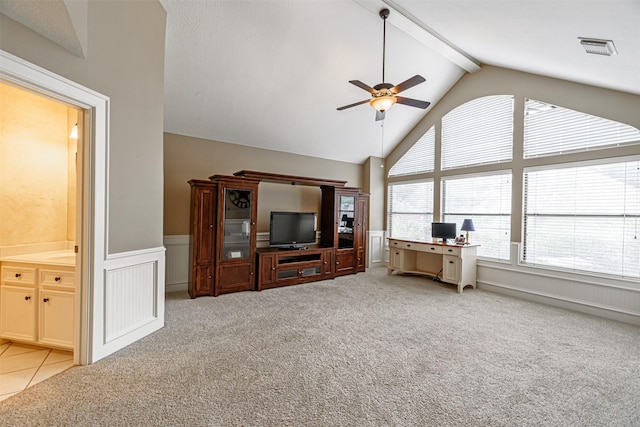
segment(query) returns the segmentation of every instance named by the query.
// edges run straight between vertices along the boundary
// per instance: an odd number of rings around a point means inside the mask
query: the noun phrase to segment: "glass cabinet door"
[[[338,198],[339,205],[338,216],[339,225],[338,230],[338,248],[354,248],[354,230],[355,208],[355,196],[350,196],[340,195]]]
[[[244,189],[225,188],[224,201],[224,220],[223,251],[222,255],[223,259],[250,258],[251,238],[250,240],[251,230],[252,191]]]

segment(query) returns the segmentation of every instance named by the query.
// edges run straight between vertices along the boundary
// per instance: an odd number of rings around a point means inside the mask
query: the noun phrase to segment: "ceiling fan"
[[[383,48],[382,83],[376,85],[371,87],[358,80],[351,80],[350,83],[367,91],[372,94],[372,99],[368,99],[364,100],[337,108],[338,112],[339,111],[366,103],[368,103],[376,109],[376,121],[384,120],[386,111],[396,103],[402,104],[423,109],[425,109],[431,104],[429,102],[403,97],[397,96],[397,94],[425,81],[424,76],[416,75],[401,83],[395,86],[389,83],[384,83],[385,75],[386,26],[386,20],[391,12],[385,8],[378,13],[383,20]]]

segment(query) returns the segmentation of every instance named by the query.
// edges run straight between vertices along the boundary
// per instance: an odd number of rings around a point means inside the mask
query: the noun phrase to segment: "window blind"
[[[514,98],[510,95],[500,95],[479,98],[468,102],[452,110],[442,118],[442,157],[441,166],[443,170],[468,166],[508,161],[512,159]]]
[[[435,128],[433,125],[391,168],[388,175],[389,177],[429,172],[434,170],[435,146]]]
[[[508,260],[510,243],[512,175],[510,171],[500,171],[495,173],[480,175],[465,175],[446,178],[442,180],[442,209],[444,222],[455,222],[459,231],[463,221],[468,218],[473,220],[476,231],[470,233],[469,239],[471,243],[477,243],[481,245],[478,249],[478,255],[492,258]]]
[[[397,184],[390,184],[388,187],[388,237],[403,239],[421,240],[431,239],[431,223],[433,220],[433,191],[434,185],[433,180],[424,180],[426,181]]]
[[[625,277],[640,278],[640,160],[634,159],[630,161],[617,161],[608,163],[567,166],[550,166],[538,169],[526,169],[524,175],[525,194],[524,213],[524,230],[525,234],[523,260],[528,264],[558,267],[572,270],[595,272]]]
[[[640,130],[628,125],[534,100],[525,99],[524,136],[524,158],[530,158],[539,156],[584,151],[592,149],[613,147],[632,143],[640,144]]]

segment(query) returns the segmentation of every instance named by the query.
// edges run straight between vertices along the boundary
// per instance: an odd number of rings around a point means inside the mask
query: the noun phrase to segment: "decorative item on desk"
[[[465,244],[465,238],[463,234],[461,234],[461,235],[455,238],[455,243],[459,245],[464,244]]]
[[[469,245],[469,231],[475,231],[475,228],[472,219],[464,219],[463,223],[461,227],[461,231],[466,231],[466,240],[465,244]]]

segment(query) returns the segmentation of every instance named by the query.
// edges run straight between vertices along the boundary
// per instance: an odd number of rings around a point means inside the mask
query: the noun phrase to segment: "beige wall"
[[[67,117],[76,114],[75,110],[49,99],[0,82],[0,179],[0,246],[10,246],[39,243],[75,241],[75,182],[71,184],[69,177],[75,178],[74,165],[68,160],[75,156],[75,143],[68,138],[70,128]]]
[[[241,170],[246,170],[347,181],[347,186],[362,187],[362,167],[359,165],[242,146],[180,135],[165,133],[164,140],[165,206],[164,217],[164,235],[189,234],[190,187],[187,182],[191,179],[206,179],[213,174],[230,175]],[[269,212],[273,210],[290,211],[320,212],[320,189],[315,187],[268,183],[261,183],[259,189],[258,214],[258,232],[267,232],[269,228]]]
[[[384,159],[377,157],[369,157],[363,166],[363,170],[364,180],[363,191],[370,194],[369,207],[369,219],[368,223],[370,231],[378,231],[386,229],[384,221],[384,204],[386,188],[384,184],[385,180],[384,170]]]
[[[109,97],[110,103],[108,198],[108,253],[114,253],[162,246],[163,178],[163,135],[164,41],[165,37],[166,13],[158,0],[119,1],[118,0],[87,1],[87,45],[86,58],[78,57],[0,13],[0,48],[10,53]]]

